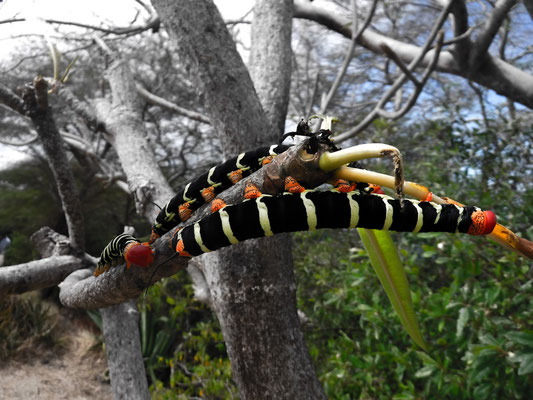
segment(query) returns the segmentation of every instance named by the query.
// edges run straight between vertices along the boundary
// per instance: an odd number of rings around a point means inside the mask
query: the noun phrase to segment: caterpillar
[[[148,243],[141,243],[133,236],[126,234],[120,234],[111,241],[104,249],[101,254],[100,259],[94,272],[94,276],[96,277],[119,263],[125,258],[128,270],[132,264],[147,267],[153,262],[154,256],[154,250],[150,247]]]
[[[286,151],[291,146],[281,145],[274,145],[266,147],[262,147],[252,151],[242,153],[209,170],[188,184],[169,201],[158,214],[152,228],[151,243],[174,227],[180,222],[188,219],[196,209],[215,198],[220,193],[247,176],[259,169],[273,157]]]
[[[361,228],[409,232],[457,232],[475,235],[485,235],[491,233],[496,223],[496,217],[492,211],[483,211],[476,207],[450,204],[442,205],[425,201],[405,200],[397,200],[384,195],[369,194],[359,191],[344,193],[336,191],[307,191],[300,193],[287,193],[277,196],[264,195],[254,199],[248,199],[239,204],[227,206],[191,225],[185,227],[177,232],[171,240],[171,245],[180,256],[192,257],[249,239],[273,235],[279,233],[312,230],[326,228]]]

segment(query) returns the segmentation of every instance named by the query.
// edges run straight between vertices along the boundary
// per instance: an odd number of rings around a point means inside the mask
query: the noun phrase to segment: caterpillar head
[[[155,253],[148,243],[144,243],[134,242],[127,246],[124,255],[128,270],[132,264],[144,267],[148,267],[153,262]]]

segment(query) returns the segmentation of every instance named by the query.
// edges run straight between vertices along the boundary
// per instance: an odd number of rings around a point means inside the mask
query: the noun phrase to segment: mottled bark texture
[[[276,134],[271,130],[256,93],[249,73],[242,60],[218,10],[212,1],[181,0],[177,1],[163,0],[152,1],[170,37],[171,43],[179,60],[179,69],[186,72],[197,88],[197,92],[208,111],[208,117],[217,131],[222,142],[226,157],[232,157],[244,148],[251,149],[264,145],[267,135]]]
[[[130,190],[135,198],[137,212],[152,221],[159,211],[155,204],[163,204],[173,196],[173,192],[155,161],[155,155],[148,141],[146,131],[141,117],[142,113],[142,106],[131,71],[125,60],[115,60],[105,73],[110,85],[112,94],[112,102],[101,100],[97,102],[97,111],[98,119],[104,123],[111,137],[111,141],[126,175]]]
[[[135,300],[130,301],[101,310],[105,346],[114,400],[127,400],[150,399],[142,356],[139,331],[139,314]]]
[[[73,248],[84,249],[85,232],[82,213],[77,190],[65,150],[63,146],[63,141],[56,126],[52,111],[48,104],[47,83],[43,78],[39,77],[34,80],[34,85],[28,85],[24,88],[23,95],[24,106],[27,115],[31,118],[41,142],[49,165],[53,173],[65,215],[68,229],[70,244]]]
[[[22,264],[0,268],[0,295],[5,294],[19,294],[34,290],[55,286],[71,273],[83,266],[78,257],[64,255],[37,260]]]
[[[255,3],[252,27],[252,42],[249,67],[253,82],[267,117],[277,132],[283,133],[285,129],[285,121],[289,100],[292,57],[291,41],[293,0],[262,0]]]
[[[207,255],[204,270],[216,313],[221,324],[233,370],[233,375],[243,399],[267,399],[324,398],[300,330],[295,301],[295,287],[288,236],[280,235],[274,238],[253,240]],[[285,116],[280,113],[269,122],[263,110],[248,73],[218,12],[212,1],[172,0],[154,0],[153,4],[161,18],[183,66],[204,100],[208,116],[220,135],[226,155],[234,155],[241,151],[277,141],[281,132],[271,126],[281,126],[280,122]],[[272,13],[287,13],[286,4],[272,4]],[[273,84],[283,77],[271,77]],[[272,48],[259,50],[265,52],[278,50]],[[260,81],[256,87],[263,87]],[[287,15],[280,17],[286,21]]]

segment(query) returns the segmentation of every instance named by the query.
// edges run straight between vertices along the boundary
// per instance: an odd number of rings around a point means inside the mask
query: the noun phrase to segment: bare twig
[[[22,115],[25,115],[26,111],[24,107],[24,103],[22,99],[18,96],[6,86],[2,83],[0,83],[0,104],[3,104]]]
[[[355,136],[369,126],[372,121],[381,116],[389,116],[395,118],[404,115],[414,104],[423,87],[415,83],[415,90],[406,104],[403,108],[391,114],[384,110],[385,105],[403,85],[409,77],[406,73],[402,74],[382,97],[378,102],[374,109],[357,125],[351,129],[336,137],[335,141],[339,143],[350,138]],[[425,83],[431,72],[435,70],[438,62],[442,45],[442,40],[443,34],[438,31],[445,22],[450,10],[453,0],[448,3],[448,5],[442,11],[433,27],[420,52],[409,64],[407,67],[402,65],[401,69],[411,71],[410,76],[413,76],[412,73],[419,65],[429,52],[433,51],[433,56],[424,73],[422,81]],[[436,48],[431,51],[432,43],[439,34],[439,38]],[[384,50],[382,45],[382,51],[387,51],[392,52],[391,48]],[[399,57],[394,56],[396,60],[400,61]]]
[[[86,24],[76,22],[51,19],[43,19],[46,23],[69,26],[71,26],[88,29],[106,34],[123,35],[131,35],[141,33],[148,30],[157,30],[160,25],[159,17],[153,17],[143,25],[126,27],[107,28]],[[14,18],[0,21],[0,25],[3,24],[14,23],[26,21],[26,18]]]
[[[325,98],[323,98],[319,114],[325,114],[328,106],[337,90],[345,74],[353,56],[353,53],[358,40],[369,25],[374,15],[377,4],[377,0],[373,0],[370,10],[361,28],[358,28],[357,17],[357,4],[355,0],[352,0],[353,17],[352,18],[352,37],[349,48],[342,65],[337,75],[333,84]]]
[[[168,110],[173,111],[189,118],[203,123],[210,124],[209,118],[206,116],[200,113],[186,109],[175,104],[150,92],[143,87],[142,87],[138,82],[135,86],[138,93],[148,102],[154,105],[156,105]]]

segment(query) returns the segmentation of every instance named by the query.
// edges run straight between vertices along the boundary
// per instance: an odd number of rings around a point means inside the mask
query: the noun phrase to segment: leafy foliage
[[[211,312],[203,305],[192,301],[193,290],[185,275],[179,274],[153,286],[141,303],[141,338],[143,355],[151,384],[150,388],[153,399],[188,399],[194,397],[217,399],[235,398],[237,391],[231,379],[231,370],[220,328]]]
[[[41,345],[51,345],[55,344],[54,330],[55,324],[48,308],[35,295],[27,295],[23,296],[6,296],[0,297],[0,358],[5,359],[16,354],[23,352],[29,352],[36,353]]]

